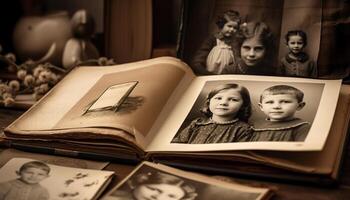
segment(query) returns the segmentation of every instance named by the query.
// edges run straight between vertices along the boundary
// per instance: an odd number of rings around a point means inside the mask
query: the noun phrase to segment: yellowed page
[[[129,64],[106,67],[82,67],[74,70],[37,104],[6,129],[11,132],[19,131],[52,130],[76,129],[90,127],[105,127],[121,129],[135,136],[145,137],[170,97],[181,81],[186,80],[191,80],[194,76],[190,69],[178,59],[169,57],[163,57]],[[138,83],[118,110],[111,110],[92,112],[85,112],[101,95],[106,89],[113,85],[125,83],[132,81],[138,81]]]

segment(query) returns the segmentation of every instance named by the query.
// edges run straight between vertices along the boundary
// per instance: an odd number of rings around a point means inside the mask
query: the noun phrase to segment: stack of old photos
[[[158,199],[156,200],[171,199],[185,199],[192,200],[199,199],[203,200],[218,197],[223,200],[228,199],[257,200],[269,199],[274,193],[268,188],[261,188],[248,186],[232,182],[224,181],[192,173],[186,172],[162,165],[144,162],[134,169],[133,172],[112,189],[105,191],[109,185],[115,172],[102,170],[70,167],[50,164],[46,161],[29,159],[29,158],[14,157],[4,164],[0,169],[0,199],[7,200],[30,200],[34,199],[39,200],[63,200],[67,199],[86,200],[100,199],[127,200]]]
[[[1,138],[4,145],[25,149],[67,154],[90,158],[121,159],[138,162],[144,160],[154,161],[184,168],[228,174],[314,182],[321,184],[332,184],[338,177],[350,115],[350,86],[342,84],[342,79],[325,80],[318,77],[327,70],[318,67],[317,56],[319,51],[322,22],[321,12],[323,8],[319,1],[278,1],[274,3],[266,1],[206,1],[202,5],[199,1],[187,2],[187,9],[194,8],[201,13],[206,13],[207,27],[198,27],[210,40],[199,41],[202,35],[188,29],[195,25],[188,25],[183,31],[180,52],[183,60],[165,57],[108,67],[78,67],[71,71],[57,86],[19,118],[6,128]],[[197,22],[203,15],[188,15],[183,23]]]
[[[225,200],[237,199],[244,200],[260,200],[269,199],[274,193],[268,188],[260,188],[247,186],[237,183],[224,181],[217,178],[216,179],[201,175],[183,171],[163,165],[149,162],[142,162],[139,166],[114,188],[105,195],[102,199],[107,200],[155,199],[159,200],[164,199],[168,199],[181,200],[179,199],[193,200],[197,199],[204,200],[218,199]]]

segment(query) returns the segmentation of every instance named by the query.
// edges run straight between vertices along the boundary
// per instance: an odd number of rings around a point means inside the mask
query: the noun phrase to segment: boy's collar
[[[299,118],[292,118],[292,119],[284,121],[271,121],[267,119],[262,120],[258,120],[253,126],[255,131],[263,131],[274,130],[272,131],[280,130],[284,130],[297,127],[306,124],[310,124],[310,123],[306,121]]]

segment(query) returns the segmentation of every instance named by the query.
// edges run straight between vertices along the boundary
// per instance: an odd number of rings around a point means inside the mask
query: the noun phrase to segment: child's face
[[[265,48],[263,45],[257,38],[253,37],[253,38],[246,39],[243,43],[241,47],[241,57],[244,62],[247,66],[254,66],[261,62],[263,59],[265,55]]]
[[[228,23],[227,21],[221,30],[221,33],[226,37],[231,37],[237,32],[238,28],[238,23],[234,21],[228,21]]]
[[[145,185],[141,185],[134,190],[133,193],[134,197],[138,200],[178,200],[182,199],[185,195],[185,192],[178,186],[167,184],[143,184]]]
[[[295,95],[289,94],[275,94],[277,95],[270,94],[266,94],[263,98],[261,103],[258,104],[260,108],[265,114],[269,119],[271,121],[284,121],[293,118],[296,111],[300,110],[304,107],[305,103],[304,102],[300,102],[296,99]]]
[[[219,92],[213,96],[210,100],[209,104],[209,108],[213,115],[213,119],[215,117],[223,117],[227,118],[231,120],[235,118],[243,103],[243,100],[241,95],[237,89],[226,89]]]
[[[39,168],[31,167],[29,168],[27,168],[17,173],[20,177],[19,179],[25,183],[30,184],[36,184],[40,182],[46,178],[48,177],[48,175],[47,171],[44,170]]]
[[[302,51],[304,47],[304,42],[302,37],[298,35],[291,35],[293,36],[289,36],[289,40],[288,40],[287,44],[289,51],[293,53],[293,54],[297,54],[301,52],[302,52]]]

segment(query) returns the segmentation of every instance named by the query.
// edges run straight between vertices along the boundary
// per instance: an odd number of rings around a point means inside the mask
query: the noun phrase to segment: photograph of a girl
[[[147,162],[143,162],[127,177],[104,197],[101,199],[106,200],[210,200],[214,199],[227,200],[237,199],[244,200],[257,200],[262,199],[267,194],[268,190],[260,188],[249,187],[231,182],[225,182],[209,177],[184,171],[164,165]]]
[[[238,72],[237,66],[237,62],[239,45],[239,40],[238,33],[241,20],[238,12],[233,10],[229,10],[218,16],[216,23],[218,31],[211,35],[204,41],[194,57],[192,63],[192,65],[195,71],[202,74],[221,74],[225,72]]]
[[[201,110],[204,116],[194,119],[189,125],[176,135],[172,141],[172,143],[188,143],[195,144],[216,143],[239,142],[248,141],[252,134],[251,126],[247,123],[251,113],[251,104],[249,92],[246,87],[233,83],[227,83],[218,86],[210,91]]]
[[[192,0],[185,7],[184,28],[181,29],[181,37],[178,50],[178,56],[183,60],[190,65],[194,72],[198,75],[233,74],[268,75],[278,75],[312,77],[314,78],[318,75],[313,71],[317,71],[315,64],[306,61],[316,61],[319,49],[319,43],[320,31],[319,26],[321,22],[320,2],[315,0],[307,1],[298,0],[292,1],[274,0],[276,1],[265,0],[261,1],[255,0],[238,0],[234,1],[226,0],[214,1],[208,0],[206,1]],[[288,30],[297,30],[311,36],[306,49],[306,37],[301,38],[303,45],[297,55],[304,55],[300,61],[300,56],[290,59],[288,64],[298,65],[297,68],[305,68],[304,65],[308,65],[307,73],[296,72],[290,73],[291,67],[288,68],[289,71],[281,74],[281,57],[286,55],[286,51],[284,37]],[[291,36],[288,36],[287,43],[290,41]]]
[[[324,84],[310,83],[277,82],[271,81],[237,80],[229,80],[224,80],[206,81],[199,92],[196,100],[192,106],[186,117],[172,138],[170,143],[175,144],[206,144],[239,143],[243,142],[252,144],[258,142],[302,142],[306,140],[316,115],[324,87]]]
[[[192,185],[187,183],[179,177],[166,173],[158,171],[147,171],[136,174],[129,179],[122,187],[115,191],[110,195],[111,199],[118,200],[144,200],[148,199],[153,200],[192,200],[196,199],[197,194],[195,189]]]

